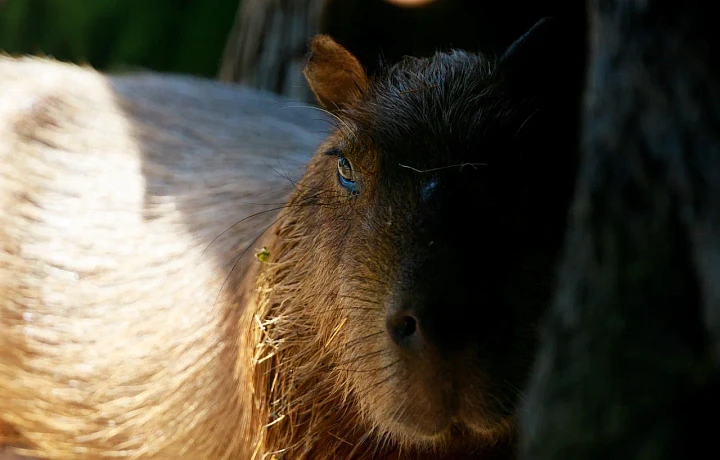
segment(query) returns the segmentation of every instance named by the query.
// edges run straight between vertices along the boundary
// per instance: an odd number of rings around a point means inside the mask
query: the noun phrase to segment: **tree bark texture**
[[[245,0],[240,2],[235,22],[228,38],[221,65],[219,75],[220,81],[239,82],[257,88],[281,94],[294,99],[312,100],[312,94],[303,77],[302,73],[309,39],[319,31],[322,14],[326,0]]]

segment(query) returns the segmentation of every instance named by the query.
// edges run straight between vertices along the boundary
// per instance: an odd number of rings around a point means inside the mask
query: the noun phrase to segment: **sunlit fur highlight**
[[[152,458],[163,459],[248,459],[251,455],[244,422],[247,380],[243,349],[239,346],[242,308],[247,303],[241,281],[257,270],[256,239],[273,222],[292,188],[283,171],[295,178],[321,140],[326,124],[310,122],[319,117],[275,96],[196,78],[153,74],[108,77],[93,70],[44,59],[0,57],[0,372],[0,445],[13,444],[42,459]],[[235,264],[248,248],[250,256]]]

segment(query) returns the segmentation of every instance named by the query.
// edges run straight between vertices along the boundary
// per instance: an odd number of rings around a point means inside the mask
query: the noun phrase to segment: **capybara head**
[[[305,74],[320,103],[335,121],[335,129],[311,161],[266,247],[270,255],[261,278],[256,320],[255,391],[261,388],[268,393],[256,400],[266,413],[265,450],[292,451],[291,458],[329,455],[360,456],[392,451],[441,452],[481,448],[512,438],[514,409],[533,355],[535,323],[549,299],[575,168],[574,132],[566,120],[578,117],[565,97],[553,43],[554,23],[542,20],[497,59],[454,50],[425,58],[408,58],[368,76],[354,55],[327,36],[315,37]]]

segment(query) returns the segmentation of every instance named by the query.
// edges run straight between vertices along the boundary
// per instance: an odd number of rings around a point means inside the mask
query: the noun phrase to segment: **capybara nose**
[[[399,311],[393,312],[387,315],[386,320],[386,327],[388,332],[394,343],[399,346],[408,348],[420,346],[424,339],[422,335],[421,325],[416,315],[411,311],[403,309]]]

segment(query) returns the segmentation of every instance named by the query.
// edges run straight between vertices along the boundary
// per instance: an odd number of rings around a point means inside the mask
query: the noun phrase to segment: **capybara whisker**
[[[487,166],[487,163],[460,163],[460,164],[438,167],[427,169],[422,170],[406,165],[398,164],[398,166],[420,173],[426,173],[449,169],[456,169],[461,170],[465,167],[469,166],[475,168],[478,166]]]
[[[337,366],[342,366],[346,365],[350,363],[357,363],[357,361],[361,361],[366,358],[378,355],[378,354],[387,353],[387,350],[385,348],[362,354],[356,357],[352,360],[344,361],[339,361],[333,365]]]
[[[325,109],[325,108],[308,105],[304,105],[300,106],[287,107],[290,108],[301,108],[317,110],[331,116],[333,120],[337,121],[340,124],[336,126],[344,129],[343,134],[348,136],[353,134],[354,132],[350,125],[344,120],[336,114],[331,111]]]
[[[355,345],[360,342],[362,342],[374,337],[382,336],[385,332],[384,330],[381,330],[374,332],[349,341],[343,345],[346,347],[351,347]]]
[[[212,240],[209,244],[203,251],[201,255],[204,255],[205,253],[215,241],[237,226],[248,220],[261,215],[268,213],[272,213],[289,207],[286,205],[276,207],[258,212],[249,215],[243,218],[236,222],[226,229]],[[264,232],[264,231],[252,242],[254,243]]]

